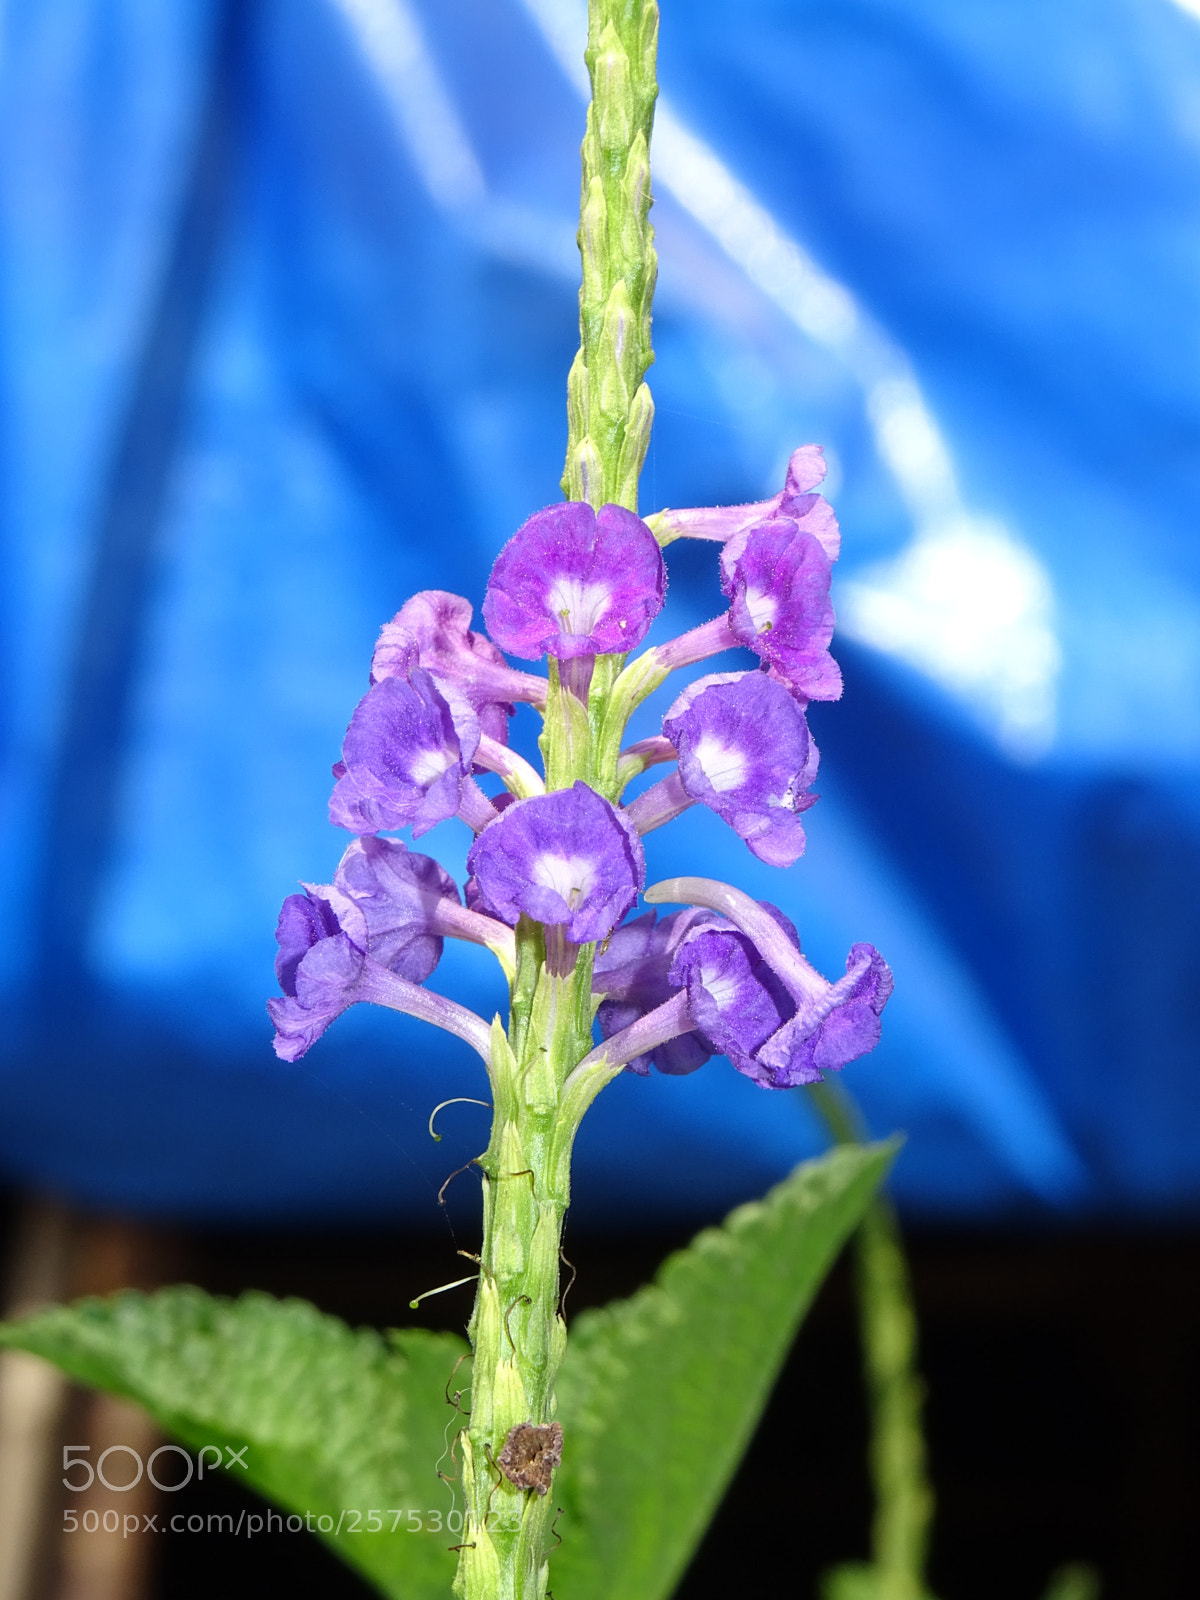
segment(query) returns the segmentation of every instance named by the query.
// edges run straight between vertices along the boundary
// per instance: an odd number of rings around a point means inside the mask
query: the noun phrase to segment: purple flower
[[[825,478],[826,466],[820,445],[806,445],[793,452],[788,465],[784,489],[766,501],[735,506],[666,510],[651,519],[655,530],[664,543],[679,537],[690,537],[724,542],[752,526],[778,518],[789,519],[818,539],[831,562],[837,559],[840,549],[840,534],[833,510],[823,497],[811,492]]]
[[[657,920],[653,911],[622,925],[597,952],[592,983],[593,993],[603,995],[597,1014],[602,1037],[607,1040],[668,1001],[679,989],[667,979],[681,940],[695,927],[715,920],[710,912],[688,909]],[[627,1070],[647,1076],[651,1065],[668,1075],[682,1075],[696,1070],[717,1050],[703,1034],[692,1031],[680,1034],[626,1062]]]
[[[511,974],[515,969],[515,949],[510,931],[460,906],[455,886],[437,863],[395,841],[368,837],[354,841],[345,853],[333,886],[304,885],[305,894],[286,897],[278,920],[276,973],[284,995],[268,1000],[268,1010],[277,1031],[275,1051],[283,1060],[297,1061],[345,1009],[359,1001],[369,1001],[422,1018],[465,1039],[487,1061],[490,1055],[489,1025],[466,1008],[420,987],[440,960],[445,934],[491,946]]]
[[[333,883],[363,914],[370,954],[374,960],[414,982],[423,982],[433,971],[441,957],[443,946],[441,914],[443,901],[460,908],[459,890],[447,872],[431,857],[410,851],[402,842],[369,835],[356,840],[346,849]]]
[[[814,804],[816,797],[807,792],[816,775],[818,755],[802,710],[784,686],[760,672],[712,675],[693,684],[678,697],[664,718],[664,733],[678,751],[680,783],[689,798],[709,806],[729,824],[758,858],[774,866],[790,866],[803,852],[806,840],[799,814]]]
[[[816,536],[787,518],[764,522],[736,534],[721,553],[722,585],[732,602],[728,620],[734,636],[768,663],[793,692],[807,700],[837,699],[843,690],[840,670],[828,652],[835,619],[829,596],[831,569],[829,558]]]
[[[794,521],[801,529],[817,538],[831,562],[838,560],[841,540],[840,530],[832,508],[823,496],[810,492],[823,481],[827,470],[821,445],[808,445],[796,450],[790,459],[784,486],[771,515]]]
[[[855,943],[848,954],[844,976],[831,985],[810,967],[806,992],[797,996],[797,1014],[759,1052],[760,1062],[767,1071],[794,1083],[817,1082],[823,1072],[836,1070],[874,1049],[881,1035],[881,1014],[894,988],[892,973],[877,950],[869,943]]]
[[[428,978],[441,959],[444,932],[459,933],[452,915],[471,917],[460,905],[456,885],[434,859],[410,851],[399,842],[369,837],[354,841],[344,854],[332,886],[305,885],[305,895],[291,895],[284,900],[276,932],[279,949],[275,966],[284,997],[267,1002],[278,1031],[276,1052],[289,1061],[298,1059],[340,1013],[358,1000],[366,968],[375,965],[416,985]]]
[[[880,1036],[880,1017],[893,988],[892,972],[870,944],[854,944],[847,959],[845,976],[831,985],[803,957],[795,928],[780,911],[714,879],[680,878],[655,885],[645,893],[651,903],[682,902],[704,906],[728,917],[735,929],[703,928],[684,940],[668,976],[670,984],[687,986],[689,1011],[698,1028],[731,1058],[735,1068],[766,1087],[783,1088],[818,1081],[824,1072],[838,1069],[874,1048]]]
[[[481,906],[514,927],[522,913],[541,923],[564,928],[566,938],[575,945],[604,939],[629,911],[644,880],[644,857],[638,835],[613,805],[580,780],[571,788],[511,803],[477,839],[468,856],[468,870],[475,876]]]
[[[277,1030],[274,1049],[283,1060],[297,1061],[337,1016],[357,1000],[368,940],[365,915],[342,892],[330,886],[305,886],[305,895],[292,894],[284,900],[276,928],[278,951],[274,968],[284,996],[268,1000],[268,1011]]]
[[[386,676],[374,685],[356,708],[343,744],[342,760],[333,770],[338,780],[330,801],[330,820],[354,833],[363,834],[412,825],[415,838],[460,810],[481,731],[474,715],[464,701],[447,702],[428,672],[415,666],[408,677]]]
[[[663,603],[666,573],[657,541],[639,517],[616,505],[605,505],[597,513],[585,502],[568,502],[547,508],[531,517],[505,545],[494,566],[483,608],[489,631],[501,648],[528,660],[548,654],[562,660],[604,653],[623,653],[641,642]]]
[[[786,991],[749,939],[728,925],[722,928],[702,929],[684,942],[670,968],[669,983],[686,989],[690,1014],[716,1052],[727,1055],[737,1070],[770,1088],[791,1086],[764,1074],[757,1059],[759,1052],[793,1014]]]
[[[459,695],[475,710],[484,733],[503,744],[507,739],[507,723],[516,700],[545,704],[546,680],[510,668],[499,650],[485,635],[470,630],[472,607],[466,599],[441,590],[416,593],[381,631],[372,660],[371,683],[391,677],[407,678],[415,665],[428,671],[447,700]]]
[[[401,841],[366,835],[350,843],[335,875],[334,884],[365,916],[369,956],[378,963],[418,984],[430,975],[441,956],[443,938],[452,937],[487,946],[511,975],[515,970],[515,944],[509,927],[469,906],[463,907],[456,884],[442,866],[430,857],[409,850]]]

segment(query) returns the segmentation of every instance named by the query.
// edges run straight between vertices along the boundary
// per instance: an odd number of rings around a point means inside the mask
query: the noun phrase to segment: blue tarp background
[[[424,1127],[434,1102],[483,1088],[470,1050],[407,1019],[355,1009],[295,1068],[273,1059],[266,1016],[277,905],[298,879],[328,880],[342,845],[324,817],[329,775],[380,624],[418,587],[449,587],[480,603],[491,558],[521,519],[558,495],[575,312],[581,17],[573,0],[7,0],[0,10],[0,506],[3,522],[0,1156],[7,1179],[92,1201],[195,1217],[433,1217],[437,1184],[480,1145],[483,1112],[455,1107],[435,1148]],[[769,495],[795,443],[824,440],[845,544],[837,580],[846,698],[812,713],[824,760],[807,856],[785,875],[768,872],[707,812],[650,839],[651,875],[702,869],[781,903],[828,972],[858,937],[880,945],[898,979],[880,1049],[846,1073],[877,1131],[909,1131],[894,1188],[909,1212],[967,1216],[1197,1213],[1200,1189],[1200,18],[1165,0],[739,0],[664,0],[656,183],[661,269],[651,380],[659,409],[642,510]],[[586,1219],[708,1212],[759,1190],[820,1141],[800,1096],[766,1094],[716,1061],[688,1080],[622,1078],[591,1112],[580,1142],[577,1209]],[[712,548],[674,546],[664,635],[716,610]],[[489,1011],[503,999],[483,952],[449,949],[432,985]],[[460,869],[468,834],[451,823],[422,844]]]

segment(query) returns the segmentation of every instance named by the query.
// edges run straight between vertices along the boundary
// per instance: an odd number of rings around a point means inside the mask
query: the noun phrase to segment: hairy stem
[[[857,1294],[865,1376],[871,1420],[870,1465],[876,1503],[871,1545],[879,1600],[922,1600],[926,1596],[925,1565],[934,1498],[928,1478],[921,1412],[925,1393],[917,1366],[917,1323],[901,1236],[893,1210],[886,1200],[876,1197],[867,1210],[855,1236]],[[809,1091],[836,1142],[860,1143],[857,1113],[849,1095],[840,1087],[827,1082]]]
[[[559,1262],[562,1225],[569,1199],[569,1154],[577,1120],[563,1108],[563,1086],[570,1069],[591,1048],[591,947],[582,948],[571,971],[556,975],[547,964],[541,930],[531,924],[518,929],[518,966],[510,1031],[515,1051],[498,1025],[493,1029],[492,1072],[495,1112],[490,1143],[484,1158],[484,1232],[478,1293],[470,1327],[474,1353],[470,1426],[461,1441],[467,1517],[455,1590],[466,1600],[542,1600],[546,1593],[550,1469],[525,1481],[505,1453],[538,1440],[556,1456],[554,1382],[566,1343],[566,1327],[559,1313]]]
[[[548,1491],[558,1448],[554,1384],[567,1339],[558,1304],[561,1229],[569,1198],[569,1160],[577,1123],[607,1074],[566,1088],[570,1074],[592,1049],[592,947],[550,942],[550,932],[524,920],[518,925],[508,1033],[494,1026],[489,1050],[495,1116],[484,1169],[484,1224],[478,1292],[470,1329],[474,1355],[470,1425],[460,1439],[467,1517],[455,1586],[462,1600],[545,1600],[552,1498]],[[656,0],[589,0],[587,59],[593,89],[582,150],[580,348],[568,379],[569,444],[563,486],[568,498],[637,509],[637,487],[654,411],[644,374],[651,362],[650,315],[656,268],[650,210],[649,144],[654,105],[658,12]],[[615,795],[621,726],[609,729],[605,711],[623,656],[600,656],[587,664],[551,662],[541,746],[549,791],[584,779]]]
[[[568,377],[569,442],[562,486],[569,500],[587,500],[596,507],[612,502],[637,511],[637,488],[653,417],[653,404],[643,376],[653,360],[650,326],[657,262],[649,216],[651,202],[649,149],[656,94],[658,0],[589,0],[589,30],[586,58],[593,88],[582,152],[581,215],[578,239],[582,263],[580,298],[580,347]]]

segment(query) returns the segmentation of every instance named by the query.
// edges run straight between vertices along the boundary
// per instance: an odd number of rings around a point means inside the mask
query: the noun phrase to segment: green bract
[[[656,0],[591,0],[586,58],[593,87],[582,151],[581,219],[578,238],[582,262],[580,301],[581,344],[568,379],[569,444],[562,486],[567,499],[588,501],[595,507],[611,501],[636,512],[638,482],[653,419],[653,402],[643,377],[652,361],[650,319],[657,264],[649,213],[652,204],[649,149],[655,100],[658,11]]]

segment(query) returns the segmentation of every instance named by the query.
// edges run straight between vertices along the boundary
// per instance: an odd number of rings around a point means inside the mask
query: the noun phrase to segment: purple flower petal
[[[497,920],[462,905],[457,887],[448,873],[432,858],[409,850],[399,841],[368,835],[355,840],[345,851],[334,882],[364,915],[370,959],[416,983],[429,977],[441,955],[445,936],[480,944],[492,950],[510,974],[515,970],[515,947],[511,930]]]
[[[477,838],[468,857],[468,869],[475,877],[482,906],[513,927],[523,913],[544,924],[564,927],[566,939],[578,944],[604,939],[632,907],[644,879],[644,855],[636,833],[613,805],[585,784],[577,781],[573,787],[513,803]]]
[[[687,794],[716,812],[734,829],[758,858],[776,866],[790,866],[804,851],[805,837],[799,814],[814,804],[816,797],[807,792],[816,775],[818,755],[802,710],[785,687],[762,672],[708,676],[695,682],[677,698],[664,719],[664,733],[678,750],[680,779]]]
[[[289,895],[283,903],[275,934],[279,947],[275,965],[283,996],[268,1000],[268,1010],[277,1030],[275,1051],[283,1060],[297,1061],[337,1016],[355,1002],[365,960],[367,941],[366,920],[361,910],[338,889],[327,886],[306,886],[306,895]]]
[[[767,662],[794,693],[810,700],[838,699],[842,691],[841,671],[828,652],[835,619],[829,596],[831,569],[830,560],[816,537],[787,519],[762,523],[732,538],[722,553],[722,584],[731,601],[730,624],[735,637]]]
[[[794,451],[790,459],[783,490],[765,501],[731,506],[666,510],[651,519],[658,536],[666,543],[681,536],[724,542],[760,523],[781,518],[790,519],[818,539],[831,562],[837,560],[840,549],[840,532],[832,508],[821,496],[811,493],[824,479],[827,470],[820,445],[806,445]]]
[[[371,683],[390,677],[407,678],[415,665],[428,671],[448,700],[458,694],[474,708],[484,732],[502,744],[507,741],[507,723],[516,700],[545,704],[546,680],[510,668],[499,650],[485,635],[471,631],[472,606],[465,598],[434,589],[415,594],[381,631],[372,660]]]
[[[460,907],[458,888],[447,872],[431,857],[410,851],[403,843],[369,835],[355,840],[347,849],[335,875],[335,884],[364,915],[368,940],[367,949],[373,960],[413,982],[422,983],[435,969],[443,950],[441,904],[447,900]]]
[[[880,1036],[880,1016],[894,987],[891,972],[875,948],[865,943],[852,946],[844,977],[831,985],[802,955],[796,930],[780,911],[714,879],[679,878],[654,885],[645,892],[650,903],[683,902],[706,907],[730,918],[734,930],[706,929],[683,942],[668,979],[673,983],[687,981],[690,1007],[700,1029],[729,1055],[736,1068],[766,1087],[783,1088],[819,1081],[823,1072],[836,1070],[873,1049]],[[712,940],[741,939],[741,957],[726,953],[722,966]],[[759,1037],[771,1005],[780,1012],[775,1029]],[[752,976],[769,991],[769,1003],[748,987]],[[693,944],[707,939],[697,956],[687,955]]]
[[[756,1055],[786,1022],[793,1011],[786,991],[748,938],[734,928],[702,928],[685,939],[670,969],[669,982],[687,988],[689,1009],[700,1030],[719,1052],[727,1055],[736,1069],[760,1082],[764,1079]]]
[[[419,987],[439,960],[444,933],[492,944],[504,958],[503,941],[495,939],[496,924],[461,907],[454,885],[434,860],[409,852],[399,842],[367,837],[354,842],[343,857],[335,886],[305,885],[306,893],[285,898],[276,932],[279,949],[275,967],[284,995],[267,1000],[267,1009],[276,1028],[275,1051],[283,1060],[297,1061],[345,1009],[360,1001],[374,1002],[429,1021],[465,1039],[489,1063],[491,1030],[486,1022],[465,1007]],[[508,970],[516,970],[510,934],[506,928]]]
[[[595,957],[592,992],[604,995],[597,1012],[602,1037],[607,1040],[668,1001],[680,986],[669,983],[668,975],[680,942],[692,928],[714,920],[710,913],[688,909],[658,920],[652,911],[617,928]],[[652,1065],[667,1075],[683,1075],[698,1069],[716,1050],[701,1032],[683,1033],[628,1061],[626,1069],[645,1076]]]
[[[641,642],[664,601],[665,571],[658,543],[640,518],[617,505],[606,505],[597,513],[585,502],[566,502],[534,514],[505,545],[493,568],[483,609],[489,631],[501,648],[528,660],[548,654],[562,660],[589,655],[624,652]]]
[[[835,562],[840,554],[841,538],[838,522],[831,506],[822,496],[816,494],[792,495],[784,493],[777,519],[795,522],[800,531],[814,537],[831,563]]]
[[[837,561],[840,552],[841,536],[836,517],[830,504],[821,496],[810,492],[825,479],[827,468],[820,445],[808,445],[796,450],[790,459],[784,487],[773,515],[795,521],[801,529],[817,538],[831,562]]]
[[[790,457],[785,479],[785,485],[781,498],[781,509],[788,515],[787,505],[790,498],[809,493],[825,480],[827,469],[822,446],[818,444],[810,444],[796,448]]]
[[[342,761],[334,771],[338,779],[330,803],[330,821],[360,835],[412,824],[415,838],[458,811],[479,737],[479,724],[465,702],[449,703],[426,671],[415,667],[409,677],[385,677],[373,686],[355,710],[343,746]]]
[[[758,1061],[776,1079],[776,1087],[819,1081],[823,1072],[841,1069],[845,1064],[873,1050],[881,1035],[881,1014],[893,989],[893,976],[880,954],[869,943],[854,944],[847,958],[845,976],[832,986],[821,980],[823,991],[814,994],[807,1004],[799,1006],[795,1017],[761,1048]]]

